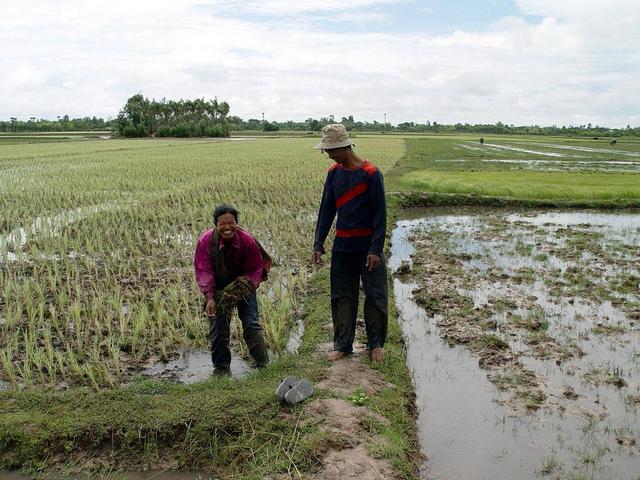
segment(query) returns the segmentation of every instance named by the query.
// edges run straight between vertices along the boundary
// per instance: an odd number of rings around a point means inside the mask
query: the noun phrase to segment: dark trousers
[[[254,360],[256,367],[264,367],[268,361],[268,356],[265,345],[261,327],[259,321],[257,298],[255,292],[246,299],[238,303],[237,307],[243,330],[243,337],[250,353]],[[221,369],[227,369],[230,367],[231,355],[229,348],[230,330],[230,316],[218,314],[210,319],[209,337],[212,345],[212,360],[214,367]]]
[[[364,311],[364,317],[369,350],[384,346],[387,335],[388,315],[388,300],[386,267],[384,257],[380,266],[372,272],[368,271],[366,264],[367,252],[332,252],[330,277],[332,317],[334,330],[334,350],[348,353],[352,352],[355,335],[359,296],[360,279],[362,282],[365,294]]]

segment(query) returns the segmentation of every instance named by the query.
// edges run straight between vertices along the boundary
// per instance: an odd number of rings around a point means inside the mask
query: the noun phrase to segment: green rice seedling
[[[260,311],[263,319],[262,322],[265,333],[265,341],[270,348],[277,353],[283,352],[286,346],[288,339],[288,334],[295,323],[297,309],[291,295],[279,286],[274,286],[271,291],[271,298],[260,296],[259,299]]]
[[[16,388],[18,384],[18,373],[14,365],[13,352],[9,347],[4,349],[0,350],[0,365],[4,374],[14,388]]]
[[[66,383],[69,383],[70,378],[67,372],[67,366],[64,355],[62,351],[57,350],[54,352],[56,365],[55,367],[60,373]]]
[[[81,383],[84,376],[84,371],[82,367],[81,367],[74,350],[68,350],[66,353],[66,363],[69,367],[70,373],[70,377],[77,381]]]
[[[216,293],[216,309],[218,309],[222,315],[229,316],[238,303],[246,299],[253,293],[255,289],[252,283],[246,278],[241,277],[233,281],[223,289]]]
[[[45,145],[5,145],[0,153],[0,168],[7,167],[15,180],[5,183],[0,194],[0,208],[8,222],[1,227],[8,232],[23,228],[25,241],[12,244],[11,262],[3,262],[0,271],[0,316],[5,319],[3,334],[9,337],[19,334],[15,355],[21,359],[37,353],[26,345],[21,332],[25,321],[34,330],[49,323],[55,360],[56,373],[43,367],[42,371],[68,383],[93,384],[80,370],[96,337],[104,341],[99,356],[114,378],[157,352],[169,356],[181,348],[196,348],[207,344],[207,322],[201,312],[201,297],[193,278],[193,253],[199,234],[211,226],[211,210],[219,203],[230,202],[240,210],[240,223],[255,235],[275,259],[272,277],[259,291],[259,297],[286,276],[288,293],[272,312],[262,307],[261,321],[279,326],[272,345],[284,345],[297,316],[285,313],[294,308],[306,291],[312,271],[306,267],[324,175],[330,162],[312,150],[312,139],[294,138],[235,143],[190,141],[141,141],[52,143]],[[361,138],[358,149],[386,172],[405,151],[402,139]],[[109,385],[107,376],[97,372],[95,382]],[[117,367],[115,345],[126,353]],[[19,364],[21,369],[35,368],[32,359]],[[0,256],[6,260],[8,251],[0,241]],[[42,383],[35,369],[30,383]],[[45,347],[47,362],[51,362],[51,352]]]
[[[33,366],[32,363],[33,355],[29,356],[26,356],[20,361],[16,363],[16,371],[17,371],[22,383],[27,386],[31,386],[33,382],[32,379],[32,370]]]

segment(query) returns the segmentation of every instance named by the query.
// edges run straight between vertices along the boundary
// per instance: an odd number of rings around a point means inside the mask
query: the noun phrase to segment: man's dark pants
[[[255,292],[246,299],[237,304],[238,314],[242,324],[243,332],[243,337],[251,355],[255,362],[255,367],[265,367],[268,361],[268,357],[264,341],[262,329],[259,323],[258,306]],[[212,346],[212,361],[215,368],[225,370],[230,368],[231,354],[229,349],[230,329],[230,316],[218,314],[210,319],[210,325],[209,336]]]
[[[365,294],[364,315],[369,350],[384,346],[387,334],[388,314],[388,288],[385,262],[383,256],[381,264],[375,271],[369,272],[366,265],[367,252],[332,252],[330,277],[332,315],[334,330],[334,350],[348,353],[352,352],[355,335],[360,281],[361,279]]]

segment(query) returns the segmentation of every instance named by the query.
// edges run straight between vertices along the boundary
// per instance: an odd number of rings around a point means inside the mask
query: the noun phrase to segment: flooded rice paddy
[[[518,169],[555,172],[566,171],[610,172],[640,172],[640,153],[616,148],[598,148],[535,142],[521,142],[513,141],[508,144],[501,144],[470,142],[456,143],[453,148],[460,151],[462,157],[456,162],[463,163],[473,160],[464,153],[470,153],[484,165],[512,169]],[[441,161],[451,162],[451,159]]]
[[[525,211],[505,213],[495,210],[432,209],[408,213],[393,232],[390,265],[396,273],[394,285],[420,412],[419,425],[422,446],[428,457],[422,477],[427,479],[514,478],[640,479],[640,213],[564,212]]]

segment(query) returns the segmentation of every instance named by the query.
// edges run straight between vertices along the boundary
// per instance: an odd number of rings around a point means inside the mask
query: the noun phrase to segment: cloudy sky
[[[357,120],[382,121],[386,112],[388,122],[493,123],[578,125],[589,123],[613,127],[640,126],[640,0],[99,0],[0,0],[0,120],[16,117],[54,118],[58,115],[115,117],[129,96],[141,92],[149,98],[214,98],[229,102],[232,115],[281,121],[333,115],[338,119],[352,114]]]

